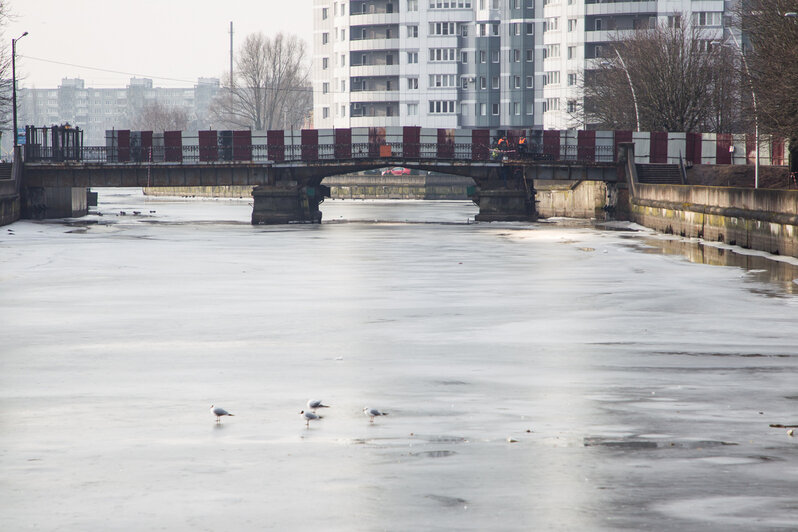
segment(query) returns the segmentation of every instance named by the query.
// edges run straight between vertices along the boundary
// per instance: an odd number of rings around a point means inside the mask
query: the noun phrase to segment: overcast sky
[[[296,34],[307,41],[308,53],[312,56],[312,0],[9,0],[8,4],[16,16],[5,32],[8,40],[28,31],[28,35],[17,44],[17,69],[23,86],[41,88],[57,87],[64,76],[84,78],[87,87],[125,87],[131,74],[152,78],[155,86],[171,87],[192,86],[198,77],[218,77],[229,71],[229,23],[234,23],[234,49],[238,47],[247,34],[259,31],[271,36],[280,31]]]

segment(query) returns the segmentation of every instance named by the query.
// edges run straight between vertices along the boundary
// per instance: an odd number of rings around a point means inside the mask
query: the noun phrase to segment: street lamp
[[[12,134],[14,139],[13,144],[15,148],[18,146],[17,129],[17,110],[16,87],[15,58],[15,52],[16,42],[26,36],[29,32],[25,31],[21,36],[16,39],[12,39],[12,104],[13,108],[12,112],[13,118],[13,130]]]
[[[758,188],[760,159],[759,133],[758,126],[758,115],[756,94],[753,88],[752,80],[745,55],[737,39],[732,31],[728,32],[732,39],[740,54],[748,81],[749,87],[751,91],[755,124],[755,133],[754,131],[756,148],[755,155],[755,189]]]
[[[613,48],[620,62],[622,68],[626,75],[630,88],[633,97],[633,101],[635,110],[636,124],[636,128],[637,132],[640,132],[640,126],[638,106],[636,95],[632,81],[628,70],[617,48]],[[602,61],[601,64],[606,66],[612,64],[608,61]]]

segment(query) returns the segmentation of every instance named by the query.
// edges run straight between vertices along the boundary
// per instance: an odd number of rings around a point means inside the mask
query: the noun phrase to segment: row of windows
[[[441,22],[430,22],[428,36],[450,36],[459,35],[464,37],[469,35],[471,25],[467,23]],[[522,23],[515,22],[507,24],[509,36],[520,36],[523,31],[527,35],[534,35],[534,23]],[[478,36],[499,36],[499,23],[478,23],[476,27]],[[419,32],[417,25],[407,25],[406,30],[407,38],[418,38]],[[384,34],[371,38],[386,39],[394,38],[390,28],[386,28]],[[326,46],[330,41],[329,32],[321,33],[322,44]],[[361,28],[360,39],[367,39],[369,34],[367,28]],[[346,30],[342,28],[338,34],[341,41],[346,41]]]
[[[433,62],[456,61],[456,49],[451,48],[443,49],[429,49],[429,60]],[[472,55],[466,51],[461,51],[459,56],[461,64],[467,64],[470,58],[474,58],[476,63],[488,63],[488,52],[482,50]],[[521,50],[514,49],[507,52],[507,61],[512,62],[521,62]],[[544,57],[559,57],[559,45],[548,45],[554,48],[544,50]],[[407,64],[418,64],[418,52],[407,52]],[[353,62],[352,66],[365,66],[369,64],[369,54],[362,54],[359,63]],[[525,62],[530,63],[534,62],[534,49],[526,49],[524,56]],[[493,50],[490,57],[492,63],[499,63],[501,58],[500,51]],[[384,63],[378,64],[389,66],[394,64],[394,54],[386,54]],[[321,64],[323,70],[329,69],[329,57],[322,57]],[[575,47],[568,47],[569,59],[575,58]],[[340,55],[340,66],[346,66],[345,54]]]
[[[429,114],[457,114],[459,106],[459,115],[468,116],[474,115],[479,116],[488,116],[488,104],[484,103],[476,104],[458,103],[449,99],[443,101],[429,101]],[[521,102],[509,102],[506,107],[508,115],[521,116]],[[543,102],[543,111],[559,110],[559,99],[553,98]],[[418,103],[407,103],[406,108],[407,116],[416,116],[418,112]],[[499,116],[502,104],[494,103],[490,105],[490,115]],[[525,115],[531,115],[535,112],[533,102],[526,102]],[[347,117],[347,105],[340,105],[338,116]],[[322,107],[322,119],[330,118],[330,107]],[[390,106],[386,108],[387,116],[392,116],[394,108]],[[573,105],[575,109],[575,102],[569,100],[569,110]],[[354,114],[351,116],[363,116]]]
[[[481,90],[487,90],[487,78],[483,76],[477,77],[464,75],[459,77],[454,74],[430,74],[428,88],[457,88],[468,89],[470,84]],[[516,75],[507,78],[507,89],[522,89],[521,76]],[[547,72],[544,84],[559,83],[560,72]],[[419,90],[419,79],[415,77],[408,77],[406,84],[407,90]],[[493,76],[491,80],[491,89],[500,89],[500,76]],[[534,76],[526,76],[524,88],[534,88]],[[330,82],[322,82],[322,94],[328,94],[330,90]],[[378,89],[387,91],[394,90],[391,80],[386,80],[384,89]],[[569,85],[576,85],[576,74],[569,74]],[[346,92],[346,80],[340,80],[341,93]],[[356,90],[361,84],[357,81],[352,81],[352,90]]]

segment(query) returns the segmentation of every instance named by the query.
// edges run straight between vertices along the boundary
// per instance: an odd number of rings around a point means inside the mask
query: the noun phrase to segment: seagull
[[[327,408],[330,406],[328,405],[323,405],[322,400],[316,399],[312,399],[307,402],[307,409],[314,411],[319,408]]]
[[[212,404],[210,409],[212,413],[216,416],[216,422],[219,423],[221,422],[221,417],[224,416],[233,416],[235,415],[228,412],[224,409],[220,407],[215,407]]]
[[[309,429],[309,423],[311,420],[322,419],[322,416],[320,416],[312,412],[303,410],[299,413],[303,415],[303,416],[306,421],[306,425]]]
[[[373,423],[375,415],[376,416],[381,416],[388,415],[388,413],[386,412],[381,412],[378,410],[373,408],[365,407],[363,409],[364,414],[370,417],[370,422]]]

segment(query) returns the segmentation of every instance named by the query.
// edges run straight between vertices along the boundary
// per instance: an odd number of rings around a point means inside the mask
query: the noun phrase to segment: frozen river
[[[22,222],[0,228],[0,487],[3,530],[323,530],[327,531],[580,530],[761,530],[798,528],[798,439],[779,426],[798,423],[798,262],[711,248],[626,227],[598,228],[571,221],[541,224],[473,224],[476,207],[466,202],[325,202],[323,225],[251,226],[247,201],[170,201],[123,190],[100,190],[100,215],[74,221]],[[308,429],[299,414],[310,397],[331,405]],[[211,403],[235,413],[216,425]],[[364,405],[389,412],[370,425]]]

